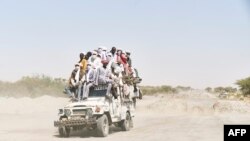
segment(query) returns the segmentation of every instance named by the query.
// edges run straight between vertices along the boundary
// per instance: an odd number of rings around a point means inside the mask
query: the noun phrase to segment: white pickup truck
[[[101,137],[106,137],[109,133],[109,127],[113,124],[118,127],[122,127],[122,130],[126,131],[130,130],[133,126],[133,118],[135,115],[135,108],[133,102],[133,100],[124,98],[120,89],[118,87],[118,96],[116,100],[114,97],[110,98],[106,98],[107,86],[105,85],[99,85],[101,86],[96,86],[90,89],[89,96],[86,100],[78,102],[71,103],[63,108],[59,110],[59,120],[54,122],[54,126],[58,128],[60,136],[65,137],[69,137],[72,130],[80,130],[84,128],[91,130],[95,130],[97,135]]]

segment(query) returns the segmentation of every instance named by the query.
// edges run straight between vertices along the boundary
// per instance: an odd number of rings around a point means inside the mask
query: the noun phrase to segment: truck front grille
[[[84,109],[73,109],[73,115],[85,115],[86,114],[86,110]]]

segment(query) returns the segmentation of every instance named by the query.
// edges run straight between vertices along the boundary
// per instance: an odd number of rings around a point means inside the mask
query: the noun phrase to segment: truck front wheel
[[[105,114],[103,115],[97,119],[97,126],[96,130],[97,132],[97,136],[102,137],[106,137],[109,133],[109,122],[107,117]]]
[[[70,128],[68,127],[60,127],[58,128],[59,134],[61,137],[69,137],[70,135]]]

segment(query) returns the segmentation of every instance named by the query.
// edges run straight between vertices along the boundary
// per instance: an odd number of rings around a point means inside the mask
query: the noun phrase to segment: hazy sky
[[[143,79],[143,85],[178,85],[191,86],[197,88],[203,88],[207,86],[224,86],[233,85],[236,80],[250,76],[250,3],[245,0],[143,0],[44,0],[40,1],[32,0],[0,0],[0,80],[9,81],[15,81],[19,79],[23,76],[35,74],[45,74],[54,77],[59,77],[68,78],[80,52],[92,50],[101,45],[111,48],[113,46],[132,51],[133,65],[138,68]]]

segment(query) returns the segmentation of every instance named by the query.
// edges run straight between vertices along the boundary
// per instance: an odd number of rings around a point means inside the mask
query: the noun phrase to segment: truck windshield
[[[105,85],[101,85],[103,86],[98,86],[90,88],[89,95],[89,97],[104,97],[106,95],[107,91],[107,86]]]

